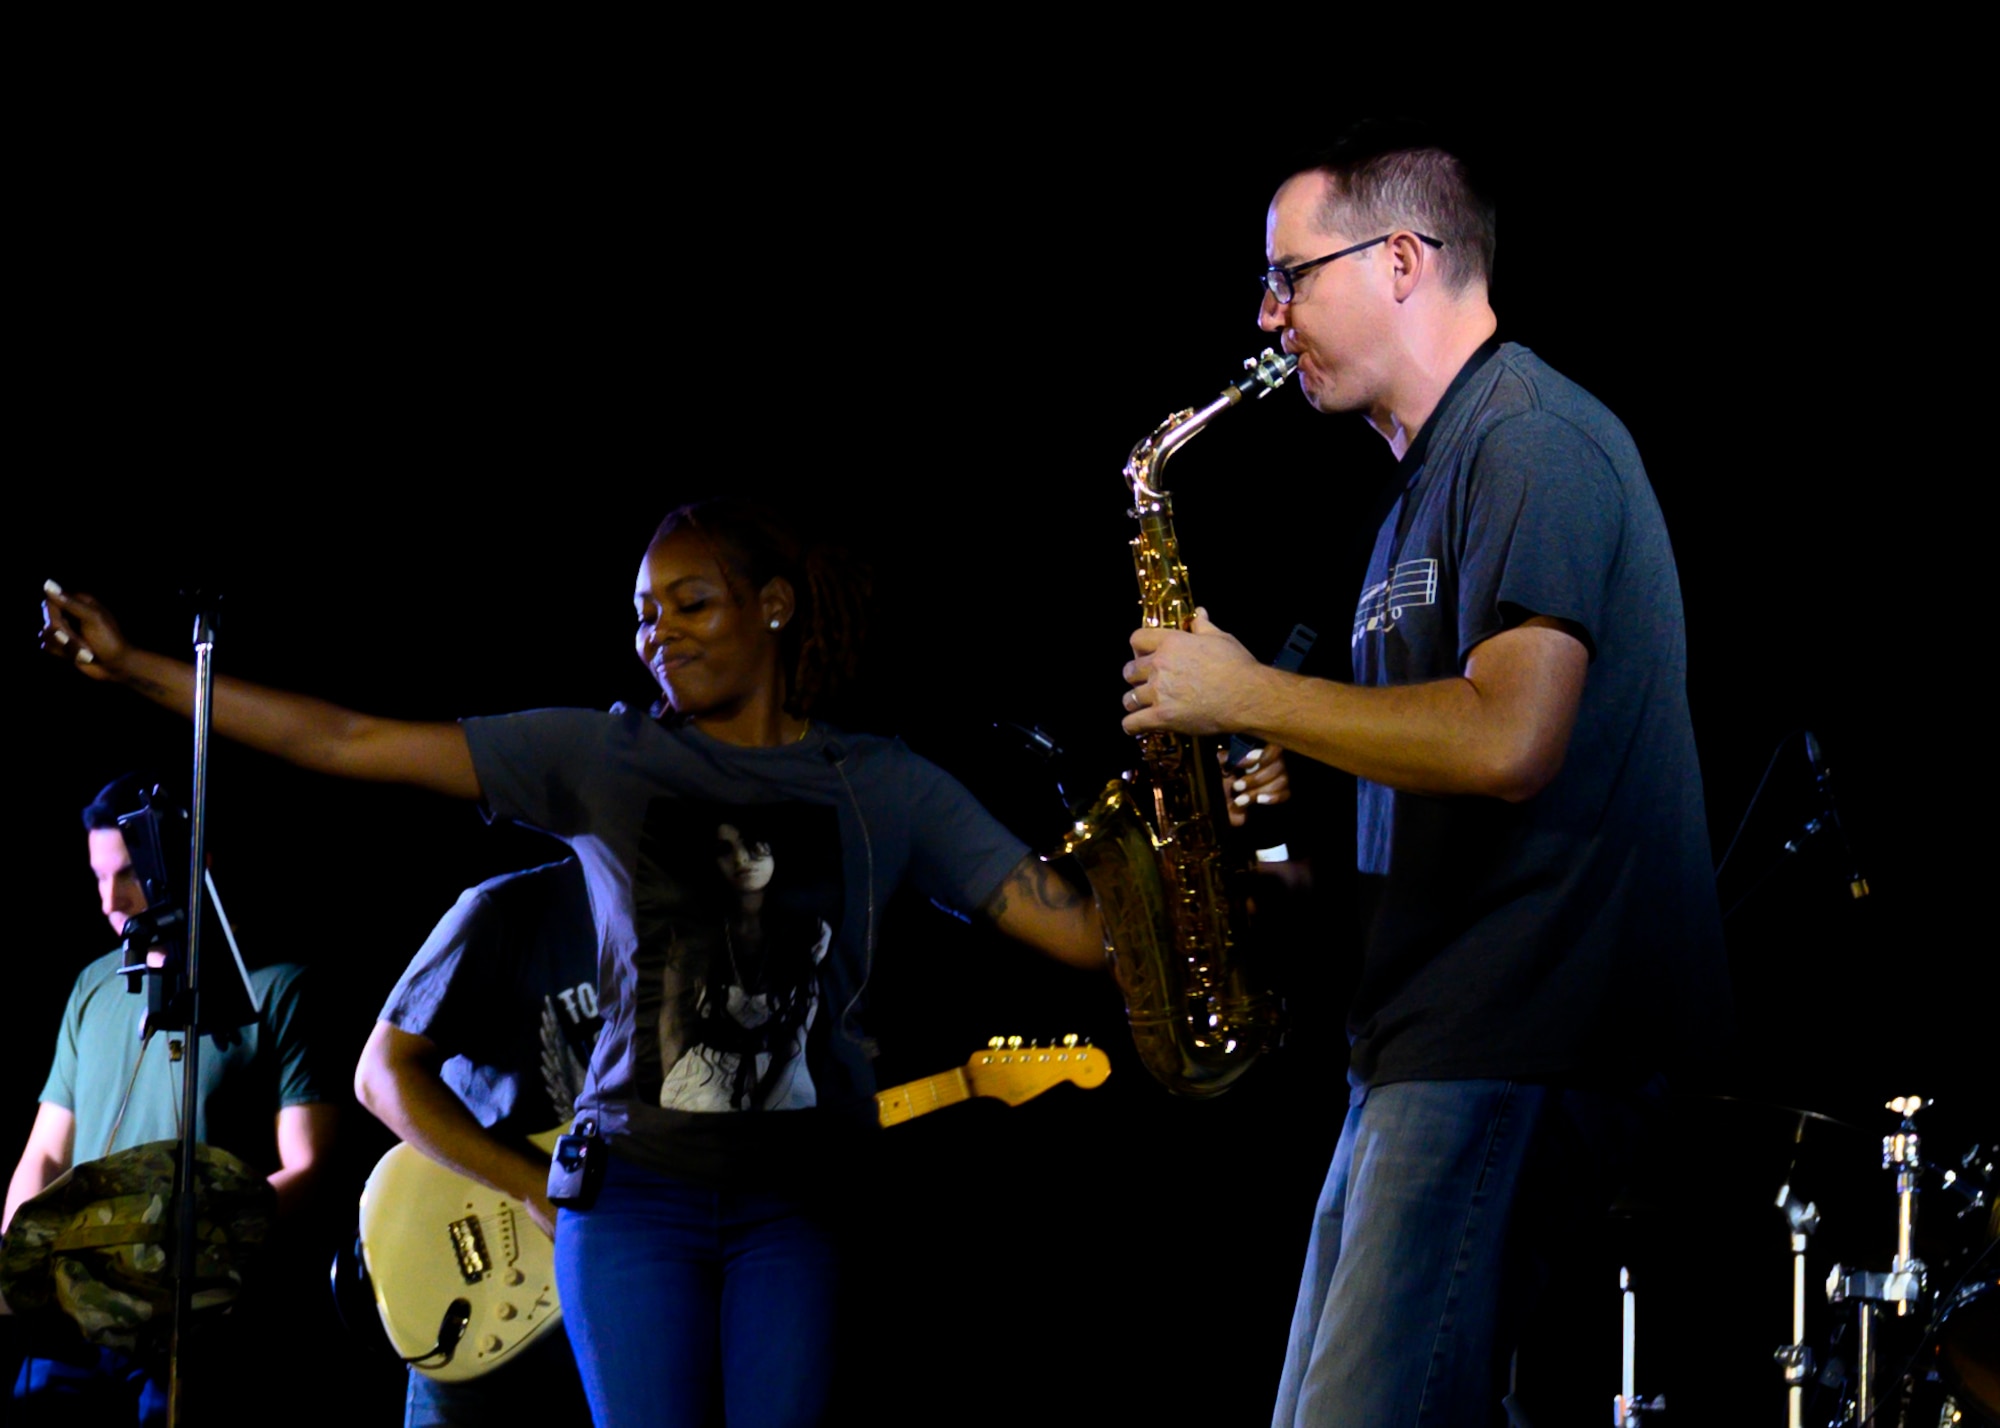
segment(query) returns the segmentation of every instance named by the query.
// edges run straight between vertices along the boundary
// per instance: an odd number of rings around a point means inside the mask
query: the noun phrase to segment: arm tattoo
[[[1088,896],[1080,893],[1049,863],[1036,860],[1032,866],[1033,892],[1044,908],[1057,911],[1069,911],[1084,905],[1089,901]]]
[[[989,918],[997,922],[1010,906],[1010,892],[1050,911],[1071,911],[1088,902],[1088,896],[1080,893],[1049,864],[1031,855],[1020,862],[1012,873],[992,894],[980,910]]]

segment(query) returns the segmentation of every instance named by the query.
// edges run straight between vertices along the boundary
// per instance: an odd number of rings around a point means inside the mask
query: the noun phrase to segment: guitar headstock
[[[1087,1089],[1101,1085],[1111,1072],[1105,1052],[1071,1034],[1044,1046],[1017,1036],[991,1038],[987,1047],[971,1056],[964,1070],[973,1095],[995,1097],[1010,1105],[1018,1105],[1061,1083],[1074,1083]]]

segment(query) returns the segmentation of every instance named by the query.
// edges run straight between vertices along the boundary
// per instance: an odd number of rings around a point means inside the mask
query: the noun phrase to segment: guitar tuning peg
[[[1006,1038],[1006,1045],[1009,1050],[1018,1050],[1022,1048],[1024,1044],[1024,1038],[1018,1035],[1013,1035]]]
[[[996,1035],[990,1038],[987,1043],[988,1048],[992,1050],[1001,1050],[1005,1044],[1004,1038]]]
[[[1065,1035],[1062,1039],[1061,1044],[1066,1048],[1076,1048],[1079,1042],[1078,1034],[1072,1033]]]

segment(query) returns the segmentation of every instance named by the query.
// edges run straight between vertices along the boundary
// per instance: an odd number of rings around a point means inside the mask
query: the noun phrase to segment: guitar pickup
[[[483,1232],[477,1215],[449,1223],[449,1234],[462,1276],[467,1284],[477,1283],[491,1271],[492,1266],[486,1247]]]

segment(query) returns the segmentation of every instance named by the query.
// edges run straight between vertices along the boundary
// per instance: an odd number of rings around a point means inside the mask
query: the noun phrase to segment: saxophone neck
[[[1267,348],[1257,359],[1245,359],[1245,375],[1231,382],[1209,403],[1198,409],[1185,409],[1170,416],[1132,450],[1123,474],[1132,488],[1136,510],[1163,499],[1163,470],[1169,458],[1217,417],[1250,396],[1262,397],[1278,387],[1296,370],[1298,359],[1293,355],[1276,353]]]
[[[1232,387],[1201,409],[1185,409],[1170,416],[1134,448],[1123,471],[1140,509],[1163,498],[1163,470],[1170,457],[1203,429],[1218,415],[1242,399]]]

